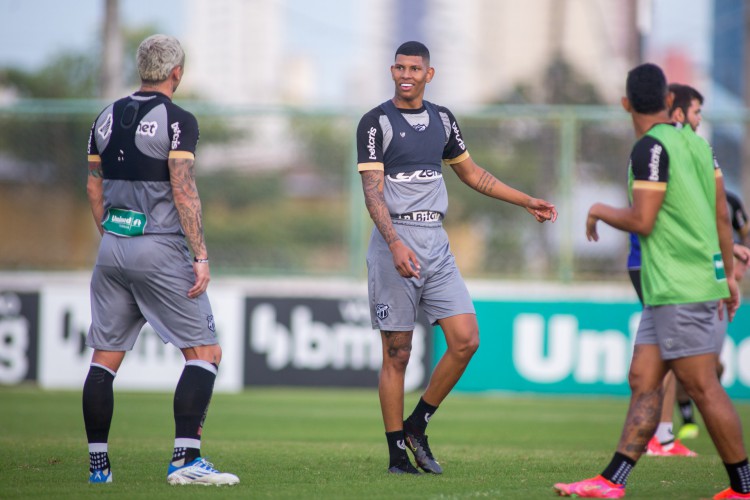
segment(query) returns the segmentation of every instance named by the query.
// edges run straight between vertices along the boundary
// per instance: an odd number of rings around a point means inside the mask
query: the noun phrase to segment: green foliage
[[[15,89],[21,98],[47,98],[51,99],[70,98],[88,98],[97,95],[99,63],[94,58],[86,54],[72,53],[63,53],[52,58],[50,62],[38,71],[33,72],[10,68],[0,71],[0,87],[7,87]]]
[[[213,261],[223,268],[236,270],[301,272],[322,273],[329,272],[340,273],[346,270],[346,256],[342,254],[347,226],[331,214],[345,213],[343,207],[346,200],[341,197],[326,197],[322,199],[293,198],[285,190],[285,177],[278,172],[249,174],[235,172],[222,172],[199,178],[198,183],[204,211],[204,227]]]
[[[446,472],[440,476],[402,477],[387,475],[387,451],[376,390],[268,389],[254,388],[236,395],[215,394],[204,429],[202,451],[219,469],[238,474],[241,482],[238,486],[217,488],[167,486],[165,477],[174,435],[171,394],[115,392],[115,414],[108,444],[115,478],[111,485],[87,485],[88,459],[78,391],[67,392],[0,387],[4,411],[0,412],[0,447],[9,451],[0,455],[0,498],[145,498],[176,499],[198,494],[205,498],[420,498],[460,499],[471,498],[553,499],[552,483],[574,481],[600,473],[612,456],[627,405],[627,399],[500,397],[458,394],[449,397],[429,426],[430,444]],[[643,457],[629,480],[627,499],[708,498],[728,485],[727,475],[705,431],[689,445],[700,454],[692,459]],[[746,425],[750,419],[750,404],[740,404],[737,409]],[[407,412],[417,402],[419,394],[407,394]]]

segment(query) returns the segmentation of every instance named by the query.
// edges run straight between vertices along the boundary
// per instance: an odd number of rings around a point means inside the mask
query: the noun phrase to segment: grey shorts
[[[635,344],[655,344],[659,346],[662,359],[667,360],[716,352],[720,327],[718,317],[718,301],[655,306],[645,306],[643,312],[636,337]]]
[[[419,306],[423,309],[430,323],[434,325],[438,320],[461,314],[475,314],[474,306],[462,277],[451,254],[447,235],[440,222],[419,223],[394,221],[394,226],[404,244],[414,251],[421,266],[419,279],[402,277],[395,268],[390,250],[377,229],[372,230],[367,256],[368,276],[368,290],[372,327],[384,331],[412,331],[415,327]]]
[[[723,319],[719,320],[717,316],[716,323],[716,327],[715,338],[716,342],[715,346],[715,350],[717,354],[721,354],[725,341],[729,323],[728,319],[728,315],[725,308],[723,316]]]
[[[174,235],[147,235],[129,238],[116,236],[105,233],[101,242],[91,282],[90,290],[92,321],[86,341],[87,346],[100,350],[127,351],[132,349],[146,320],[163,341],[181,348],[218,344],[214,321],[209,300],[206,293],[194,299],[188,298],[187,293],[194,283],[195,277],[191,260],[184,238]]]

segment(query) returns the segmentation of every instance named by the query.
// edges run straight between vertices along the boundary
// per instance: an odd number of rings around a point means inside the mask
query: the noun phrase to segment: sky
[[[0,67],[16,66],[31,70],[39,68],[57,53],[65,51],[79,51],[96,47],[104,8],[104,0],[0,0]],[[286,9],[292,29],[289,44],[294,47],[307,46],[311,51],[341,46],[335,40],[345,34],[349,40],[351,28],[336,20],[348,18],[340,11],[355,9],[357,0],[286,0]],[[694,47],[698,61],[705,62],[709,56],[709,47],[703,41],[709,34],[706,25],[711,16],[712,0],[640,0],[652,3],[656,25],[650,32],[651,43],[659,45],[670,44],[689,45]],[[155,25],[163,32],[181,37],[185,18],[184,7],[187,2],[180,0],[120,0],[121,23],[126,26]]]
[[[71,51],[79,52],[99,46],[98,38],[104,13],[104,0],[0,0],[0,67],[14,66],[28,70],[41,68],[56,54]],[[165,33],[180,37],[184,17],[180,7],[184,2],[177,0],[120,0],[121,23],[126,26],[137,26],[153,24]]]
[[[14,67],[34,71],[49,63],[57,53],[100,50],[99,36],[104,13],[105,0],[0,0],[0,67]],[[355,56],[356,47],[346,41],[357,40],[356,27],[348,25],[345,20],[351,19],[358,6],[369,0],[277,0],[283,7],[286,23],[284,46],[289,53],[308,56],[329,82],[322,87],[320,98],[331,103],[344,88],[345,75],[336,75],[343,67],[338,61]],[[680,47],[691,55],[692,62],[704,76],[710,71],[710,43],[713,0],[637,0],[643,5],[651,5],[652,14],[646,45],[652,54],[662,53],[671,46]],[[134,28],[152,24],[161,32],[183,38],[187,16],[185,10],[188,0],[119,0],[122,26]]]

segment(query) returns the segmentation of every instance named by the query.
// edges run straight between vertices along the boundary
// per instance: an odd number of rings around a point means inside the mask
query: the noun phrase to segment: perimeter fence
[[[354,134],[363,110],[225,107],[177,99],[177,103],[196,114],[202,131],[196,159],[197,181],[203,204],[205,233],[215,275],[283,275],[364,277],[366,245],[372,226],[364,206],[360,178],[356,168]],[[479,195],[462,184],[447,166],[444,170],[451,206],[445,222],[457,260],[466,278],[569,281],[626,279],[625,262],[628,246],[626,235],[603,226],[599,243],[587,243],[584,232],[586,210],[595,201],[626,205],[626,167],[634,136],[627,113],[614,107],[500,106],[456,114],[465,140],[473,159],[507,184],[557,204],[560,216],[555,224],[539,224],[524,210]],[[99,237],[92,221],[86,195],[86,148],[89,126],[105,103],[94,101],[34,101],[0,105],[0,270],[86,270],[93,264]],[[712,118],[708,125],[742,128],[748,119],[743,111],[735,115]],[[728,180],[741,187],[741,168],[730,165]]]

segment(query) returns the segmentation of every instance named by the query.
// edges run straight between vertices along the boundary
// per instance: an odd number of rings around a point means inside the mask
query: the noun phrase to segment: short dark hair
[[[651,63],[646,63],[633,68],[628,74],[626,84],[626,94],[634,111],[641,114],[654,114],[666,109],[667,83],[665,75],[660,67]]]
[[[425,63],[429,65],[430,58],[430,54],[428,49],[423,43],[416,41],[408,41],[401,44],[396,51],[394,58],[398,56],[399,54],[407,56],[418,56],[422,57]]]
[[[669,111],[670,115],[673,114],[676,109],[681,109],[686,116],[688,111],[688,110],[693,100],[698,100],[699,104],[703,104],[704,99],[701,93],[691,86],[677,83],[673,83],[669,85],[668,90],[673,93],[674,97],[673,103],[671,108]]]

